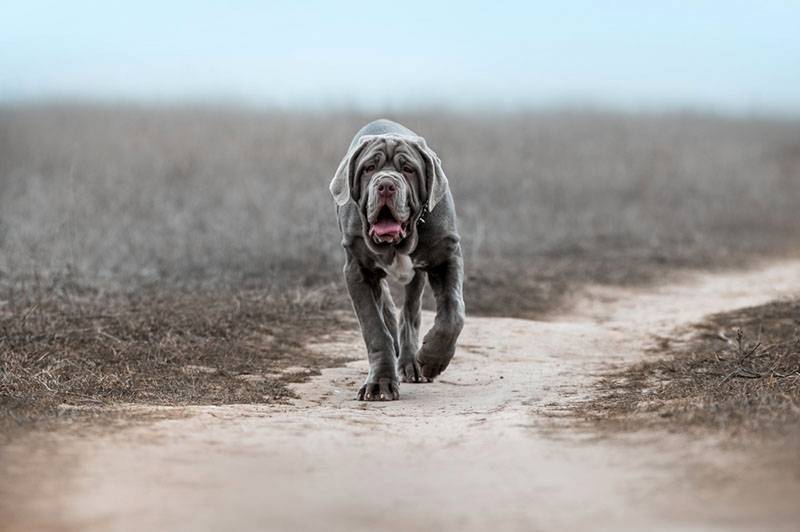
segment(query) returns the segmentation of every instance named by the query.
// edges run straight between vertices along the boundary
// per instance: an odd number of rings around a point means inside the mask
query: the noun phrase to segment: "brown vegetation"
[[[734,432],[768,435],[785,434],[800,437],[800,300],[795,299],[713,315],[695,327],[695,335],[685,344],[671,345],[669,339],[662,340],[666,351],[659,352],[656,359],[643,362],[607,376],[599,385],[600,395],[580,408],[580,414],[608,426],[619,428],[641,428],[655,425],[684,430],[687,426]]]
[[[301,377],[342,361],[316,356],[304,349],[306,338],[325,333],[335,322],[335,317],[322,312],[330,306],[327,292],[303,293],[303,299],[265,294],[262,290],[195,295],[162,291],[112,297],[89,292],[65,296],[10,300],[0,314],[0,425],[28,422],[49,414],[76,415],[79,411],[58,411],[58,405],[101,406],[116,402],[176,405],[269,402],[279,401],[291,395],[285,384],[298,376],[280,371],[301,363],[312,369]]]

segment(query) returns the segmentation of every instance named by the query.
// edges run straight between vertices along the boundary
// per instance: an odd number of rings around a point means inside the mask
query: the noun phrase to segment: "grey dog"
[[[369,371],[366,381],[357,394],[358,400],[391,400],[399,398],[399,377],[406,383],[430,382],[447,367],[455,352],[455,344],[464,324],[463,281],[463,262],[452,195],[439,158],[423,138],[398,123],[383,119],[371,122],[358,131],[331,181],[330,190],[337,206],[338,223],[343,236],[342,244],[346,253],[344,276],[368,353]],[[419,346],[421,300],[426,276],[437,301],[435,323]],[[398,328],[396,309],[386,280],[387,274],[405,286],[405,298]]]

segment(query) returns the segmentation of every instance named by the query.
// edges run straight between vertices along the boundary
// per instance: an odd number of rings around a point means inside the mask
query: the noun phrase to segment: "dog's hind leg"
[[[400,346],[398,340],[397,310],[393,301],[389,288],[387,280],[385,278],[380,281],[381,289],[380,304],[381,302],[383,320],[392,338],[394,346],[394,356],[397,357],[400,352]]]
[[[419,365],[414,358],[419,348],[419,332],[421,320],[421,305],[426,275],[424,271],[416,270],[413,279],[405,286],[405,299],[400,320],[400,348],[398,352],[398,372],[402,382],[428,382],[423,376]]]

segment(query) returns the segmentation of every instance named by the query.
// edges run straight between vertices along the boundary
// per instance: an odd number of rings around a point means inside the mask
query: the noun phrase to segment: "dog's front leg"
[[[395,364],[395,342],[382,316],[382,291],[378,275],[361,267],[353,257],[348,255],[344,270],[346,283],[360,326],[368,354],[369,364],[369,373],[365,382],[358,392],[357,400],[399,400],[399,384]]]
[[[447,367],[455,352],[456,341],[464,325],[465,315],[462,291],[463,277],[463,265],[460,246],[457,246],[452,256],[442,264],[428,271],[428,278],[436,300],[436,314],[434,324],[430,331],[425,335],[422,346],[415,357],[421,369],[422,377],[431,380],[439,375]]]

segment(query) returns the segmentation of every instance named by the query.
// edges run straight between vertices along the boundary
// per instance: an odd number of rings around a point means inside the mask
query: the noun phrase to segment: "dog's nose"
[[[393,196],[396,192],[396,186],[392,179],[388,178],[383,178],[377,182],[377,190],[379,195],[385,198],[389,198]]]

